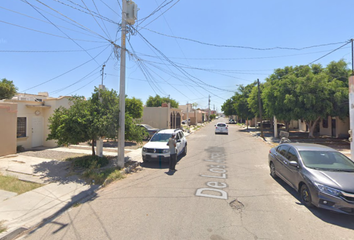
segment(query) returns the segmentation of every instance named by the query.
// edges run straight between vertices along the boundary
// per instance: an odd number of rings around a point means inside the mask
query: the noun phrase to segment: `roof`
[[[336,151],[335,149],[322,145],[318,144],[308,143],[284,143],[280,145],[288,145],[292,146],[298,150],[299,151]]]

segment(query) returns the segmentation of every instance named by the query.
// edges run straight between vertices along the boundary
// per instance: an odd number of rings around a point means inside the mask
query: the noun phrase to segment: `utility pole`
[[[187,127],[189,131],[189,120],[188,122],[189,116],[189,106],[187,101],[187,119],[186,123],[187,121]]]
[[[208,110],[209,108],[208,117],[208,121],[210,121],[210,96],[209,94],[208,105]]]
[[[100,157],[104,156],[103,155],[103,140],[104,139],[100,138],[96,141],[96,147],[97,155]],[[105,63],[102,67],[102,78],[101,85],[99,85],[99,90],[105,90],[105,86],[103,84],[104,73]],[[99,92],[100,103],[101,102],[102,104],[102,100],[103,101],[101,96]]]
[[[263,139],[264,137],[263,130],[262,115],[262,108],[260,94],[260,86],[259,79],[257,79],[258,85],[258,97],[259,107],[260,121],[261,133],[260,135]]]
[[[120,80],[119,103],[119,120],[118,143],[118,167],[123,168],[124,166],[124,158],[125,136],[125,81],[126,59],[126,22],[127,14],[126,10],[127,6],[127,0],[122,0],[122,12],[121,35],[121,44],[120,67]]]
[[[124,158],[125,136],[125,81],[126,59],[126,42],[127,24],[133,25],[137,17],[137,5],[131,0],[122,0],[122,12],[121,35],[121,39],[120,72],[120,80],[119,103],[119,120],[118,143],[118,164],[117,162],[118,167],[123,168],[124,166]]]
[[[349,115],[350,125],[350,129],[348,132],[350,135],[349,139],[350,143],[351,155],[351,159],[354,160],[354,143],[352,137],[353,139],[354,122],[354,54],[353,41],[354,39],[351,39],[351,43],[352,61],[352,73],[350,77],[349,78],[349,84],[348,82],[349,88]]]

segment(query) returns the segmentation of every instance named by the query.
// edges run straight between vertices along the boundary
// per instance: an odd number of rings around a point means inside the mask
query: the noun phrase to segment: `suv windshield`
[[[354,162],[353,162],[348,158],[342,154],[338,152],[324,151],[301,151],[299,152],[300,154],[302,159],[305,166],[310,168],[323,170],[334,171],[347,171],[354,172]]]
[[[173,135],[170,133],[156,133],[152,138],[150,141],[153,142],[168,142],[169,138]]]

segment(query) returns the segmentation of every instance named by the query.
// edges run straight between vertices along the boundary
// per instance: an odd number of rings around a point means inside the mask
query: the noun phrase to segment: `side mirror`
[[[177,142],[181,142],[180,138],[179,140],[178,138]]]
[[[295,161],[291,161],[290,160],[289,165],[294,167],[298,167],[298,163]]]

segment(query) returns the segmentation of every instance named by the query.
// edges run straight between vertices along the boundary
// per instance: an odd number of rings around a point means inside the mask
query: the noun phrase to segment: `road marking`
[[[206,159],[203,161],[217,163],[217,165],[212,164],[208,165],[206,165],[210,168],[208,169],[211,174],[209,175],[200,175],[201,177],[214,178],[223,179],[227,179],[227,169],[226,171],[227,166],[220,164],[226,164],[224,150],[223,148],[214,148],[211,150],[216,151],[211,153],[210,159]],[[209,187],[198,188],[195,194],[196,196],[200,197],[204,197],[220,199],[227,200],[228,196],[227,192],[223,190],[223,189],[227,187],[227,183],[219,182],[212,181],[205,184]]]

